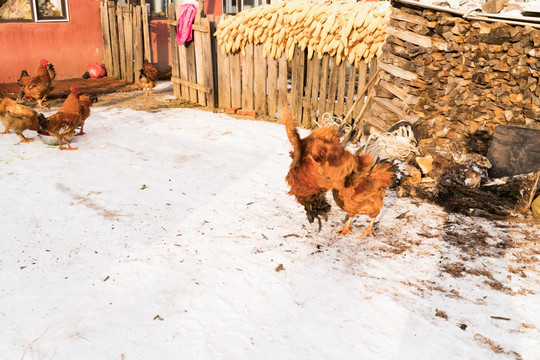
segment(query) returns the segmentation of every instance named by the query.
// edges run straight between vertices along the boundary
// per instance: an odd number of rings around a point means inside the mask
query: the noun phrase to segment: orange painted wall
[[[35,75],[40,59],[45,58],[54,65],[57,72],[57,79],[80,78],[87,70],[86,65],[92,63],[103,63],[103,47],[99,0],[68,0],[70,22],[26,23],[0,23],[0,83],[7,83],[16,82],[20,75],[21,70],[26,69],[31,75]]]

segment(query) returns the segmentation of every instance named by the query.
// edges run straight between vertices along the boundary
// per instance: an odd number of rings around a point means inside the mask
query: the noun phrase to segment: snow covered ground
[[[388,193],[385,209],[376,223],[375,237],[358,240],[359,231],[368,224],[368,217],[358,216],[352,226],[357,235],[344,237],[333,232],[345,221],[345,214],[336,206],[321,231],[307,221],[303,210],[289,194],[284,178],[288,169],[290,148],[283,125],[234,118],[197,109],[175,108],[149,112],[104,103],[97,103],[85,128],[87,134],[73,141],[79,151],[60,151],[37,140],[30,144],[19,144],[16,134],[0,135],[0,338],[2,359],[118,360],[175,359],[540,359],[540,229],[530,224],[488,220],[445,213],[438,207]]]

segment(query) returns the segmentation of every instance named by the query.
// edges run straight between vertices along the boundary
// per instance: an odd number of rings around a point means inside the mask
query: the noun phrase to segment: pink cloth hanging
[[[180,6],[178,13],[178,22],[176,40],[178,45],[182,45],[187,42],[192,40],[192,24],[197,12],[197,6],[191,3],[187,3]]]

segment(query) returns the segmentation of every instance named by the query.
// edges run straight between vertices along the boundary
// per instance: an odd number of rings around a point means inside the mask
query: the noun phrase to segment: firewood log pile
[[[507,193],[494,191],[499,187],[487,186],[489,165],[459,163],[456,159],[463,156],[477,155],[477,160],[486,155],[495,129],[498,125],[512,125],[540,129],[540,29],[529,26],[509,25],[504,23],[471,20],[449,13],[407,6],[395,2],[386,31],[388,35],[379,64],[383,71],[372,100],[372,110],[379,113],[382,106],[388,113],[415,124],[420,136],[418,147],[423,156],[411,156],[407,161],[407,166],[416,168],[405,181],[398,191],[401,196],[416,196],[443,204],[453,204],[456,209],[477,209],[483,198],[489,207],[480,210],[493,214],[505,215],[530,213],[526,205],[536,190],[537,174],[507,181],[515,191],[525,190],[526,196],[504,205],[493,201],[494,196],[506,197]],[[457,197],[463,200],[450,203],[448,199]]]

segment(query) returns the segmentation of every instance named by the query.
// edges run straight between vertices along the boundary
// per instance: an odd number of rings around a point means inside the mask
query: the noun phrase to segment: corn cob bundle
[[[265,56],[269,54],[273,58],[279,58],[283,53],[290,60],[293,55],[295,46],[298,45],[303,52],[306,48],[310,59],[316,54],[320,59],[325,53],[336,58],[338,64],[345,60],[357,67],[361,61],[369,62],[372,58],[381,55],[386,36],[384,29],[389,20],[391,9],[388,2],[366,2],[362,3],[339,1],[325,2],[321,1],[293,0],[279,2],[243,11],[220,22],[215,35],[223,53],[235,53],[239,51],[245,55],[245,43],[262,44]]]

